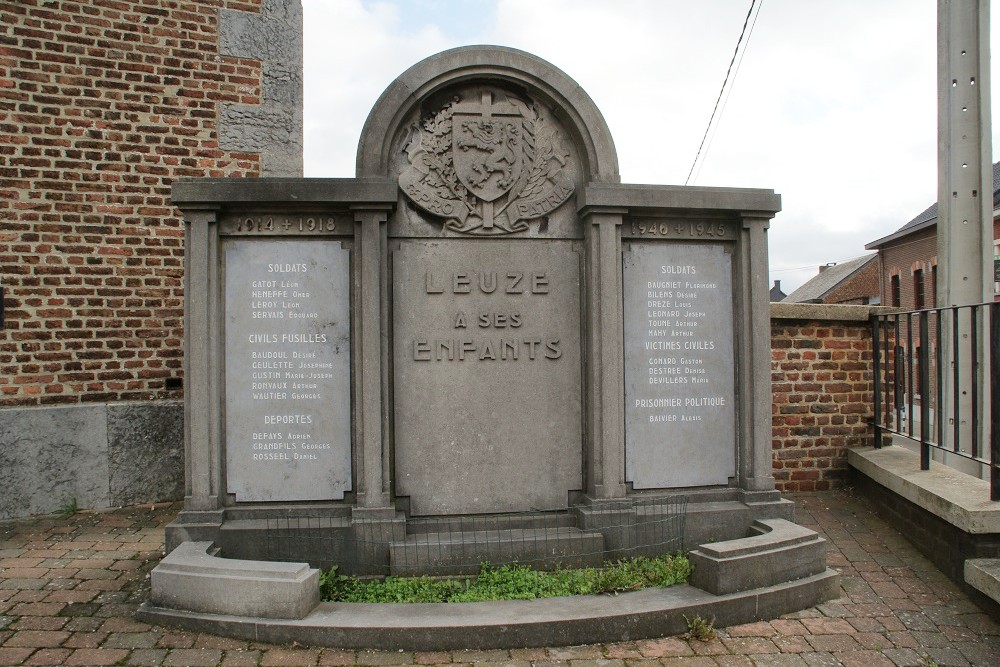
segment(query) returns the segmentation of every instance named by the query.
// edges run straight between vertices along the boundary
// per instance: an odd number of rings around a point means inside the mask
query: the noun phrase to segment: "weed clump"
[[[693,639],[704,642],[710,641],[716,637],[716,633],[714,627],[714,619],[707,620],[698,615],[690,618],[685,615],[683,616],[688,628],[688,632],[683,635],[686,639]]]

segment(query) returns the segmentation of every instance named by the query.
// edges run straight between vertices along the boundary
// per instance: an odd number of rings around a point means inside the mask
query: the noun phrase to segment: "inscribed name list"
[[[630,251],[624,253],[623,277],[624,281],[626,476],[636,489],[681,487],[725,484],[735,473],[735,414],[732,269],[731,257],[723,244],[666,243],[632,243]]]
[[[283,501],[340,499],[351,488],[350,431],[349,253],[336,241],[233,241],[225,247],[226,433],[227,489],[239,501]]]

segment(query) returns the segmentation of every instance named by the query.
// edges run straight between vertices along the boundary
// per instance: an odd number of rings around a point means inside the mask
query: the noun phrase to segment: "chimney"
[[[819,266],[819,273],[821,273],[827,269],[836,266],[836,262],[831,262],[824,265]]]

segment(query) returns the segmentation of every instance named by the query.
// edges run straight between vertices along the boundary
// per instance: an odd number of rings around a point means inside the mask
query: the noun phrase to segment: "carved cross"
[[[506,116],[521,117],[521,112],[518,107],[508,102],[494,104],[492,91],[484,90],[479,101],[457,103],[454,108],[456,114],[475,116],[488,120],[496,116]],[[483,212],[483,229],[492,229],[494,225],[494,202],[482,200]]]

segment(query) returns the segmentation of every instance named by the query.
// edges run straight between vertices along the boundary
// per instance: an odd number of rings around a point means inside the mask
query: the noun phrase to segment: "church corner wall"
[[[179,211],[169,203],[170,183],[180,178],[302,174],[301,0],[208,0],[180,2],[111,3],[88,0],[0,0],[0,245],[0,282],[4,289],[4,325],[0,331],[0,481],[5,491],[0,502],[0,519],[49,512],[75,500],[81,509],[179,498],[183,488],[182,398],[183,394],[183,226]]]
[[[251,152],[260,155],[260,175],[267,177],[278,176],[299,177],[303,176],[303,45],[301,0],[260,0],[260,10],[250,12],[234,3],[234,7],[220,10],[219,33],[219,51],[227,57],[262,62],[258,96],[224,101],[219,108],[219,129],[220,149]]]

